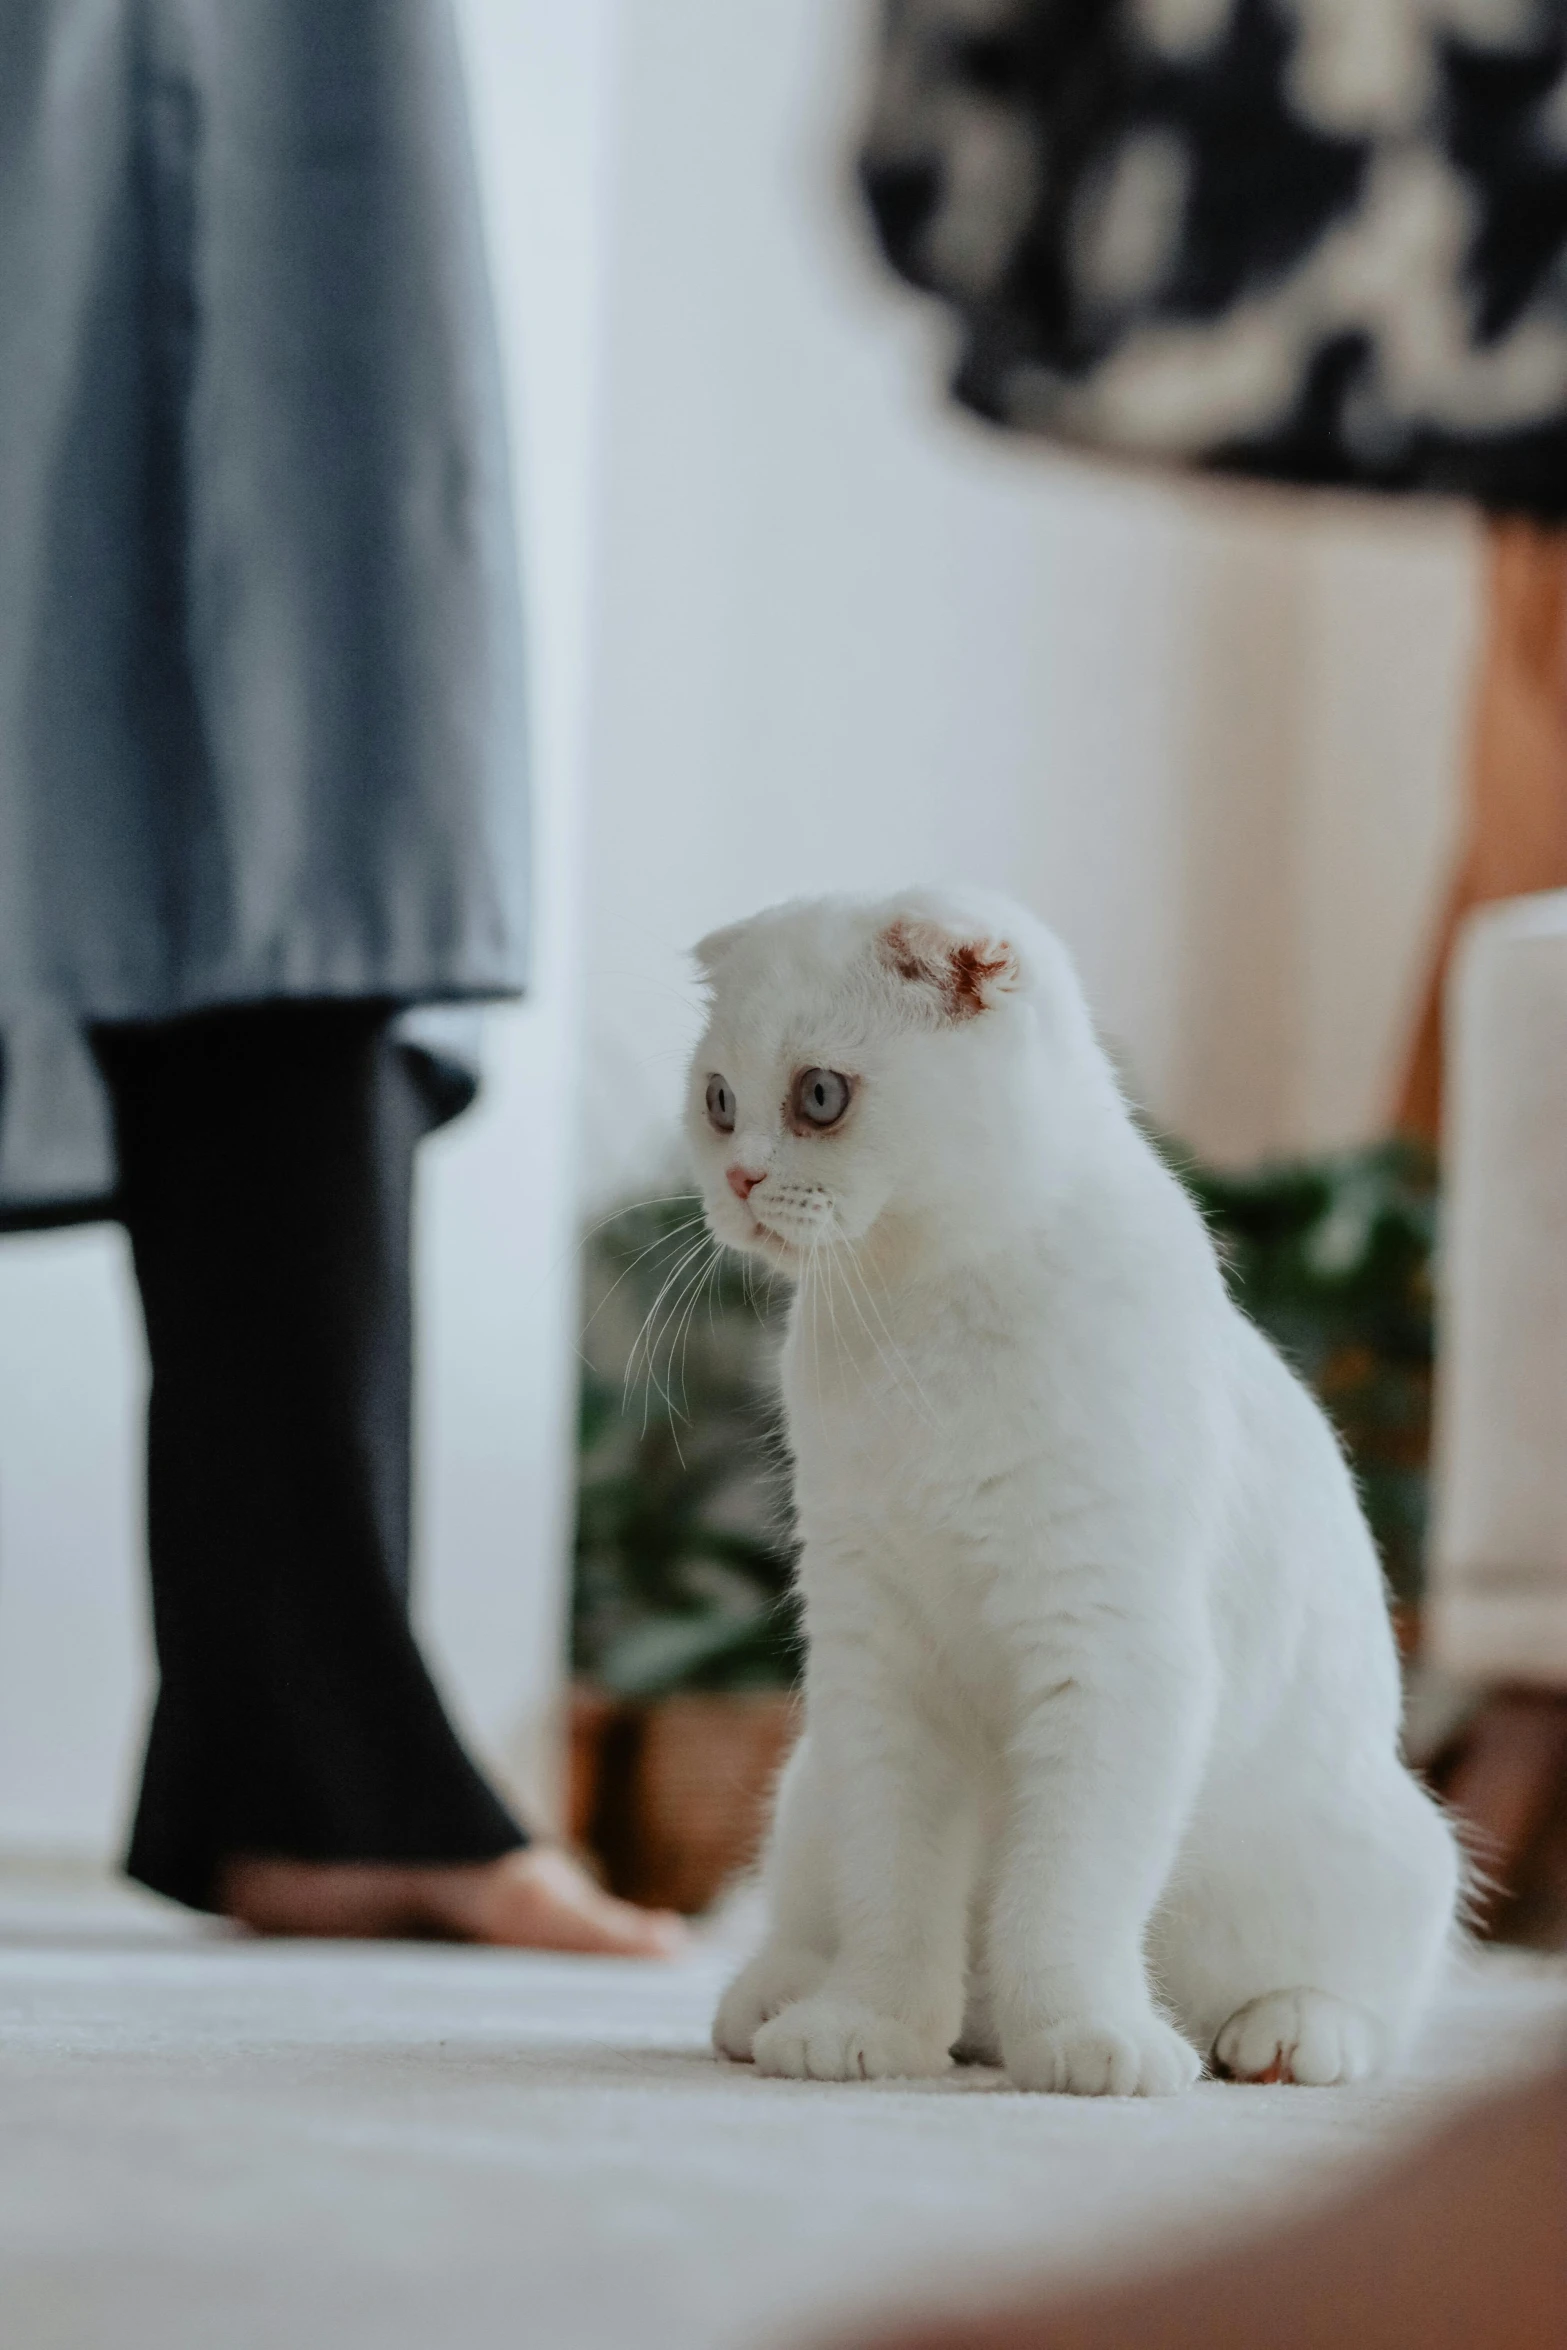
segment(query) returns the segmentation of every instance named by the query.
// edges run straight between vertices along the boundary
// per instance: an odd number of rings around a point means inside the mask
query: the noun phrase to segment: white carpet
[[[778,2084],[715,2063],[704,2046],[711,1997],[729,1957],[714,1949],[667,1969],[410,1946],[264,1945],[210,1932],[128,1892],[0,1876],[0,2336],[9,2350],[701,2350],[778,2343],[869,2298],[961,2291],[976,2277],[1105,2257],[1121,2267],[1204,2215],[1225,2228],[1300,2180],[1313,2183],[1433,2112],[1457,2085],[1544,2060],[1567,2028],[1567,1970],[1527,1959],[1493,1957],[1456,1982],[1411,2078],[1363,2090],[1203,2088],[1160,2104],[1020,2097],[984,2073],[924,2086]]]

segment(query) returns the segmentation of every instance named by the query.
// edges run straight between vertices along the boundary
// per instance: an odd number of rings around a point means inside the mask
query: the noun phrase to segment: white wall
[[[1183,499],[1175,603],[1181,647],[1164,712],[1180,771],[1168,814],[1179,844],[1147,901],[1171,927],[1166,963],[1154,976],[1163,1014],[1147,999],[1123,1032],[1136,1078],[1167,1124],[1214,1157],[1238,1161],[1360,1142],[1384,1131],[1397,1091],[1454,849],[1476,614],[1473,523],[1454,511],[1195,489]]]
[[[419,1208],[421,1353],[420,1610],[440,1677],[462,1719],[499,1770],[548,1802],[547,1722],[558,1683],[574,1386],[575,1249],[573,1084],[577,1057],[576,808],[583,710],[612,20],[608,0],[462,0],[504,348],[512,385],[529,612],[539,860],[537,985],[527,1007],[494,1016],[483,1105],[428,1149]],[[145,1370],[121,1235],[101,1230],[0,1243],[0,1844],[105,1855],[119,1840],[132,1786],[148,1680],[139,1537],[139,1422]]]
[[[0,1846],[102,1852],[117,1833],[137,1749],[149,1677],[139,1559],[140,1429],[144,1374],[140,1329],[123,1237],[101,1229],[0,1240]]]
[[[611,140],[613,6],[605,0],[459,0],[501,335],[511,397],[531,672],[536,870],[535,982],[525,1007],[490,1015],[486,1089],[475,1113],[432,1143],[425,1155],[421,1225],[420,1619],[439,1677],[484,1754],[536,1818],[553,1815],[558,1795],[554,1735],[561,1674],[576,1405],[577,1222],[575,1101],[580,1045],[579,861]]]
[[[1229,1157],[1357,1139],[1383,1117],[1451,827],[1472,602],[1469,530],[1460,518],[1166,487],[1069,462],[966,422],[939,399],[939,325],[874,262],[845,181],[868,11],[832,0],[661,0],[624,18],[589,895],[587,1188],[596,1200],[641,1187],[668,1144],[679,1066],[695,1015],[682,950],[709,925],[794,892],[963,874],[1019,892],[1059,925],[1077,952],[1103,1022],[1155,1112],[1201,1146]]]

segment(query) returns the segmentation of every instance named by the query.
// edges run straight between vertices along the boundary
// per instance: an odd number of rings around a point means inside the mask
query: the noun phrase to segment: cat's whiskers
[[[878,1362],[888,1375],[897,1393],[920,1411],[933,1427],[937,1424],[928,1399],[902,1353],[891,1339],[884,1322],[881,1327],[887,1341],[885,1345],[867,1321],[856,1294],[857,1269],[852,1250],[843,1252],[842,1263],[847,1295],[862,1329]],[[858,1274],[860,1287],[864,1289],[864,1275]],[[888,1345],[894,1349],[892,1355],[887,1352]]]
[[[813,1361],[815,1369],[818,1401],[824,1402],[819,1331],[820,1308],[826,1308],[828,1329],[840,1392],[847,1395],[844,1350],[838,1326],[831,1281],[831,1255],[824,1255],[822,1236],[814,1235],[805,1262],[803,1278],[809,1282],[813,1319]]]
[[[660,1336],[667,1340],[666,1373],[673,1385],[676,1353],[680,1351],[682,1388],[681,1414],[689,1420],[689,1399],[683,1384],[683,1369],[690,1319],[699,1303],[717,1255],[717,1247],[715,1242],[698,1261],[685,1280],[668,1310]]]
[[[705,1235],[686,1249],[676,1264],[665,1277],[634,1340],[628,1357],[623,1388],[623,1402],[628,1406],[636,1379],[639,1353],[645,1361],[648,1386],[658,1394],[672,1413],[673,1405],[658,1381],[655,1358],[656,1339],[654,1326],[672,1287],[681,1280],[692,1263],[700,1257],[707,1244]],[[644,1396],[643,1434],[649,1423],[649,1400]]]
[[[849,1397],[849,1374],[856,1365],[855,1349],[845,1343],[836,1312],[836,1275],[844,1256],[840,1248],[828,1238],[820,1236],[814,1242],[802,1276],[802,1288],[809,1282],[808,1300],[812,1324],[812,1355],[819,1402],[823,1399],[818,1326],[818,1307],[825,1303],[838,1376],[838,1385],[845,1402]],[[891,1425],[885,1402],[874,1386],[862,1378],[859,1383],[860,1392],[867,1394],[884,1422]],[[850,1305],[855,1305],[852,1291],[848,1292]],[[874,1336],[867,1330],[867,1335],[875,1346]]]
[[[848,1357],[838,1325],[832,1253],[822,1254],[822,1244],[819,1240],[813,1244],[813,1263],[819,1261],[824,1278],[824,1286],[828,1309],[829,1324],[838,1376],[840,1392],[848,1396]]]
[[[674,1243],[687,1233],[704,1225],[705,1219],[701,1213],[684,1220],[637,1251],[628,1261],[583,1323],[583,1333],[589,1330],[621,1285],[645,1258]],[[584,1239],[591,1238],[592,1232],[602,1228],[602,1224],[590,1228]],[[664,1203],[642,1203],[647,1205]]]
[[[678,1193],[654,1195],[642,1200],[622,1202],[583,1228],[582,1239],[585,1243],[609,1225],[631,1215],[645,1212],[656,1208],[697,1203],[697,1196],[692,1189],[684,1189]]]
[[[550,1252],[548,1263],[549,1276],[557,1275],[568,1263],[580,1264],[596,1235],[621,1218],[661,1207],[669,1207],[694,1202],[695,1194],[686,1188],[678,1193],[656,1195],[643,1200],[621,1203],[578,1230],[556,1250]],[[656,1240],[650,1247],[660,1245]]]
[[[835,1335],[837,1331],[836,1303],[837,1278],[841,1263],[841,1252],[835,1249],[826,1261],[830,1297],[833,1301],[833,1315]],[[847,1387],[847,1372],[850,1365],[859,1368],[857,1353],[851,1342],[846,1345],[840,1337],[839,1344],[840,1359],[845,1371],[845,1391]],[[869,1393],[878,1410],[885,1414],[880,1397],[862,1374],[859,1383],[862,1392]],[[853,1304],[852,1293],[848,1293],[848,1303]]]
[[[787,1183],[769,1191],[761,1202],[753,1198],[747,1203],[757,1234],[785,1249],[803,1262],[823,1239],[832,1238],[836,1212],[830,1194],[818,1184]]]
[[[820,1344],[820,1290],[815,1278],[814,1258],[807,1256],[800,1273],[797,1288],[809,1324],[810,1350],[818,1403],[822,1402],[822,1386]]]
[[[679,1377],[682,1416],[690,1423],[690,1404],[686,1376],[686,1369],[692,1325],[721,1254],[715,1241],[704,1263],[700,1266],[671,1345],[671,1370],[673,1366],[674,1347],[678,1345],[680,1354]]]
[[[648,1355],[650,1384],[657,1389],[666,1407],[675,1454],[683,1470],[686,1466],[678,1425],[683,1419],[688,1427],[692,1425],[688,1395],[684,1386],[684,1356],[682,1351],[681,1373],[682,1401],[677,1405],[674,1394],[675,1351],[680,1342],[683,1313],[700,1298],[701,1290],[716,1259],[717,1243],[711,1243],[711,1252],[686,1276],[658,1332],[650,1342]],[[658,1381],[655,1364],[656,1350],[661,1339],[673,1331],[665,1364],[665,1382]],[[649,1398],[644,1396],[644,1434],[648,1423]]]
[[[846,1273],[851,1282],[857,1275],[861,1292],[875,1316],[882,1335],[911,1384],[919,1405],[933,1427],[941,1425],[938,1416],[906,1355],[893,1336],[876,1301],[868,1273],[863,1266],[857,1264],[851,1250],[846,1261]]]

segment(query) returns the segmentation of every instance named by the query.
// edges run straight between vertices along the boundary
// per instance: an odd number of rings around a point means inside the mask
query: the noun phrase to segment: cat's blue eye
[[[820,1068],[808,1068],[797,1075],[792,1089],[791,1104],[796,1123],[823,1130],[837,1123],[847,1109],[852,1093],[851,1081],[840,1073]]]
[[[735,1123],[735,1097],[727,1082],[722,1076],[715,1074],[709,1078],[706,1090],[706,1108],[709,1121],[716,1131],[727,1134],[733,1131]]]

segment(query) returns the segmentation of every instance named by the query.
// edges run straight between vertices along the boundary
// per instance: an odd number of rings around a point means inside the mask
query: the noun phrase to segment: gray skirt
[[[459,63],[447,7],[423,0],[0,0],[0,1222],[101,1211],[114,1186],[112,1141],[86,1028],[273,999],[367,997],[425,1006],[515,993],[523,982],[527,849],[519,623],[505,426]]]

